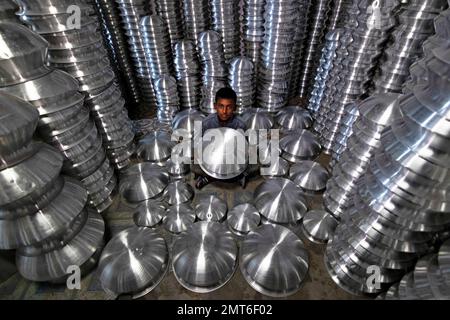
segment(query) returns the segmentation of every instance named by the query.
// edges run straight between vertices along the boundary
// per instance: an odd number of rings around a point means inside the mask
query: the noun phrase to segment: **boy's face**
[[[221,121],[225,122],[231,119],[232,118],[236,107],[235,103],[233,99],[227,99],[219,98],[215,104],[214,107],[220,120]]]

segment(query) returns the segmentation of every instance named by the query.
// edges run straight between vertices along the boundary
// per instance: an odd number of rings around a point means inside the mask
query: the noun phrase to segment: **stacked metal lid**
[[[83,267],[103,244],[104,225],[102,217],[87,209],[87,193],[78,181],[59,175],[63,165],[63,158],[57,150],[45,144],[31,141],[39,120],[39,114],[34,106],[14,96],[0,93],[0,112],[2,116],[0,123],[0,138],[2,142],[0,150],[0,249],[16,249],[16,261],[19,272],[24,278],[34,281],[57,281],[64,280],[69,266]],[[75,249],[77,255],[72,254]]]
[[[67,72],[76,78],[80,85],[80,90],[87,95],[86,104],[90,109],[102,138],[104,147],[107,151],[108,157],[118,170],[129,164],[129,154],[128,149],[132,147],[133,134],[120,88],[114,83],[116,79],[100,34],[99,27],[96,17],[90,15],[94,8],[80,1],[60,0],[50,6],[36,1],[21,0],[21,20],[33,30],[44,37],[49,43],[48,61],[49,65]],[[73,4],[79,5],[81,11],[80,26],[72,26],[66,23],[71,16],[66,9]],[[104,100],[107,95],[108,103],[98,104],[98,100]],[[117,93],[113,95],[114,100],[110,97],[113,91]]]
[[[323,123],[319,123],[315,125],[315,131],[321,133],[320,141],[326,154],[330,154],[333,156],[333,160],[338,159],[340,154],[346,146],[346,141],[352,132],[352,124],[355,122],[359,115],[358,106],[353,102],[339,106],[339,109],[328,112]]]
[[[102,253],[100,258],[98,270],[102,287],[106,292],[110,292],[117,295],[131,295],[132,298],[138,298],[150,292],[158,285],[165,275],[169,265],[169,252],[164,238],[155,231],[147,228],[139,227],[133,227],[117,233],[108,243]]]
[[[360,113],[358,104],[353,103],[348,105],[344,108],[345,116],[346,118],[341,121],[340,125],[335,138],[333,146],[331,151],[332,159],[329,165],[331,169],[339,161],[342,154],[346,149],[348,140],[353,133],[353,125],[359,117]]]
[[[395,111],[397,107],[398,94],[378,94],[370,97],[358,105],[360,116],[353,126],[353,134],[349,139],[347,144],[348,148],[344,151],[336,165],[333,168],[333,174],[331,178],[328,182],[326,191],[324,195],[324,204],[328,211],[332,213],[335,217],[339,217],[350,204],[352,196],[355,191],[357,181],[366,171],[372,155],[379,147],[381,142],[380,139],[382,131],[391,124],[395,117]]]
[[[185,37],[190,40],[192,40],[196,43],[198,42],[200,33],[210,29],[211,24],[210,17],[209,5],[208,0],[186,0],[182,2],[183,8]]]
[[[205,117],[205,115],[199,111],[195,109],[187,109],[177,113],[172,123],[173,134],[178,135],[183,138],[183,141],[188,140],[194,137],[195,131],[195,126],[201,124]],[[197,133],[201,135],[201,132]]]
[[[367,91],[384,44],[388,38],[390,31],[395,24],[395,10],[398,5],[398,0],[390,0],[382,2],[366,0],[359,3],[357,7],[351,7],[355,12],[355,21],[350,20],[347,28],[347,32],[353,30],[352,36],[353,40],[347,47],[348,54],[339,65],[337,63],[334,71],[332,83],[332,89],[326,100],[322,100],[321,114],[327,114],[321,118],[319,122],[323,125],[326,121],[337,123],[337,127],[328,128],[328,138],[322,136],[322,140],[328,140],[324,150],[330,154],[335,142],[336,134],[347,104],[361,98]],[[357,27],[355,28],[350,24],[357,22]]]
[[[267,0],[265,5],[264,22],[265,33],[264,40],[261,52],[261,57],[259,69],[259,80],[257,98],[258,106],[273,112],[286,105],[288,97],[289,83],[290,82],[292,54],[291,49],[294,45],[296,30],[296,24],[299,13],[299,2],[295,0],[289,0],[280,2],[273,0]]]
[[[253,63],[255,71],[255,75],[259,75],[258,71],[260,62],[261,50],[264,37],[264,16],[265,0],[244,0],[244,5],[243,34],[242,34],[244,46],[245,54]]]
[[[332,7],[332,11],[329,19],[328,26],[328,32],[344,27],[344,26],[346,22],[347,13],[351,6],[352,2],[352,0],[333,0]]]
[[[180,1],[176,0],[156,0],[156,12],[159,16],[163,18],[167,25],[169,36],[172,47],[179,41],[180,41],[184,38],[183,21],[182,5]]]
[[[176,279],[182,286],[191,291],[199,293],[204,293],[211,292],[218,289],[227,283],[233,275],[237,267],[237,262],[238,248],[231,232],[222,224],[215,222],[208,222],[202,221],[191,225],[186,232],[182,233],[173,246],[173,253],[172,266]]]
[[[180,97],[180,105],[182,109],[187,108],[194,108],[196,109],[200,107],[202,82],[201,81],[201,67],[196,50],[196,44],[190,40],[182,40],[174,44],[174,60],[179,97]]]
[[[235,0],[211,0],[210,3],[212,22],[212,29],[219,33],[221,37],[223,45],[225,62],[228,63],[235,57],[239,55],[240,51],[240,35],[239,6],[239,2]]]
[[[315,105],[314,107],[316,111],[314,115],[315,120],[314,127],[314,131],[320,134],[321,127],[326,119],[326,116],[329,110],[329,104],[333,102],[334,96],[336,93],[336,84],[338,84],[340,79],[339,77],[341,70],[343,61],[349,54],[347,48],[353,40],[352,33],[355,26],[350,23],[347,28],[346,27],[335,31],[340,33],[336,35],[336,48],[332,51],[330,51],[330,58],[328,62],[324,62],[327,69],[326,76],[323,87],[321,85],[317,98],[317,102],[314,101]]]
[[[392,286],[384,295],[384,300],[450,300],[450,241],[446,240],[439,249],[437,253],[432,253],[424,256],[418,261],[413,271],[405,275],[400,282]]]
[[[167,26],[162,17],[156,15],[142,17],[140,24],[141,33],[143,40],[146,56],[150,66],[150,71],[156,96],[157,104],[157,117],[160,122],[165,123],[171,123],[174,115],[179,109],[179,100],[176,80],[171,76],[173,73],[173,60],[171,46]]]
[[[173,58],[167,26],[163,18],[157,15],[151,15],[149,16],[145,16],[141,18],[140,26],[140,30],[147,59],[150,65],[150,70],[153,81],[164,75],[169,75],[173,74]],[[155,87],[156,94],[158,92]]]
[[[122,27],[127,38],[128,45],[134,65],[134,73],[137,80],[140,91],[142,102],[149,108],[156,108],[156,99],[153,87],[150,65],[145,53],[143,38],[140,31],[140,22],[142,17],[148,15],[149,13],[145,5],[148,2],[144,0],[116,0],[121,17]]]
[[[309,256],[302,241],[298,236],[288,229],[278,225],[268,224],[261,226],[248,234],[241,244],[239,262],[241,272],[249,285],[257,291],[267,296],[274,297],[285,297],[296,293],[300,288],[308,273],[309,265]]]
[[[177,85],[176,79],[169,75],[163,75],[154,81],[154,86],[156,94],[157,100],[157,116],[158,120],[162,123],[171,124],[175,115],[179,111],[180,105],[180,101],[178,96]]]
[[[252,108],[254,104],[255,94],[255,76],[253,64],[249,58],[243,57],[234,57],[230,62],[229,66],[228,79],[230,87],[236,92],[237,96],[237,103],[236,113],[240,114],[244,113],[247,109]]]
[[[12,0],[5,0],[0,2],[0,21],[3,22],[10,22],[19,23],[19,19],[17,18],[16,13],[17,12],[19,8],[17,4]]]
[[[449,44],[450,42],[449,32],[450,26],[450,9],[447,9],[437,16],[434,21],[435,35],[429,37],[423,44],[423,48],[424,56],[428,56],[432,54],[432,50],[444,44],[445,43]],[[424,60],[419,60],[413,64],[410,69],[410,77],[408,81],[404,83],[403,93],[411,93],[415,84],[422,82],[426,82],[426,75],[424,63]]]
[[[341,35],[344,31],[341,29],[337,29],[329,32],[325,37],[325,43],[322,49],[322,55],[320,60],[320,64],[316,71],[315,80],[309,101],[308,108],[313,114],[314,119],[316,114],[319,110],[324,93],[327,82],[329,78],[329,73],[333,66],[333,62],[336,57],[336,51],[339,44],[339,40]]]
[[[402,92],[403,83],[409,78],[409,68],[423,53],[422,46],[423,42],[430,36],[434,34],[434,20],[439,13],[448,7],[447,0],[426,2],[415,0],[417,1],[409,1],[403,6],[399,16],[400,26],[393,32],[391,41],[385,51],[379,68],[377,77],[374,80],[375,92]]]
[[[296,27],[294,39],[294,45],[292,49],[292,53],[295,58],[291,58],[291,69],[289,87],[289,93],[288,98],[290,99],[298,96],[302,73],[302,69],[303,55],[306,43],[306,40],[308,36],[307,32],[308,26],[309,12],[311,1],[309,0],[302,0],[298,2],[299,8],[299,12],[295,23]]]
[[[386,289],[391,284],[400,280],[406,270],[414,265],[416,258],[428,252],[435,233],[449,229],[450,219],[445,203],[449,202],[447,191],[450,181],[448,176],[449,162],[448,141],[450,137],[448,121],[449,106],[447,102],[449,97],[450,46],[445,46],[432,50],[433,55],[425,62],[428,81],[424,84],[416,84],[413,93],[401,98],[398,107],[402,115],[392,122],[390,127],[382,132],[380,147],[370,162],[368,170],[357,185],[358,192],[354,195],[352,205],[341,218],[342,222],[337,228],[332,242],[328,245],[325,260],[334,281],[346,290],[359,294],[364,293],[378,293]],[[380,286],[373,286],[368,282],[367,267],[372,265],[378,266]]]
[[[199,220],[204,221],[223,222],[226,218],[228,207],[225,201],[213,194],[200,194],[195,200],[194,212],[196,216]]]
[[[110,51],[110,59],[112,62],[112,66],[116,68],[116,74],[121,85],[122,91],[127,102],[136,108],[140,101],[140,94],[138,85],[133,70],[133,66],[125,36],[122,31],[120,17],[115,0],[95,0],[95,4],[97,9],[97,13],[101,21],[103,28],[105,41]]]
[[[332,0],[320,0],[318,1],[312,1],[309,16],[307,32],[307,40],[306,45],[302,54],[301,73],[299,87],[299,96],[305,98],[309,98],[314,80],[311,74],[316,70],[319,63],[318,54],[322,49],[329,15]]]
[[[112,202],[110,195],[116,184],[116,178],[113,170],[102,146],[102,139],[94,123],[89,116],[89,111],[84,105],[84,96],[79,91],[79,84],[73,77],[62,71],[49,68],[44,65],[48,46],[47,42],[40,36],[23,26],[10,23],[1,23],[0,30],[3,41],[0,77],[0,91],[6,92],[32,103],[38,111],[40,116],[38,127],[38,132],[43,140],[57,148],[64,156],[63,172],[82,181],[90,196],[90,204],[100,212],[105,210]]]
[[[215,94],[220,89],[227,86],[227,67],[225,63],[223,47],[220,34],[214,31],[211,30],[200,33],[198,41],[198,51],[202,66],[202,83],[203,81],[202,93],[201,110],[207,113],[215,113],[214,106]]]

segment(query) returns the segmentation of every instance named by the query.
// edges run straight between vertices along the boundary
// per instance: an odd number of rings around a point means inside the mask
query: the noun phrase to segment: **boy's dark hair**
[[[232,99],[236,104],[237,100],[237,96],[234,90],[230,88],[226,87],[225,88],[221,88],[221,89],[217,91],[215,99],[216,104],[219,99]]]

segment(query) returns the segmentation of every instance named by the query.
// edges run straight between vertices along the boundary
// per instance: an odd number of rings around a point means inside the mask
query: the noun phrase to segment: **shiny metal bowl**
[[[146,200],[139,204],[135,211],[133,215],[133,219],[135,223],[138,227],[147,227],[151,228],[157,226],[162,220],[166,214],[167,205],[162,202],[153,200]]]
[[[202,139],[196,143],[203,145],[197,147],[201,147],[202,152],[199,152],[197,161],[202,169],[209,175],[217,179],[226,180],[239,176],[247,168],[248,160],[248,144],[243,133],[233,129],[223,127],[209,130],[206,131]]]
[[[261,222],[261,218],[259,213],[253,205],[249,203],[244,203],[246,204],[241,204],[234,207],[229,211],[227,219],[227,223],[229,228],[232,233],[238,236],[246,236],[250,232],[256,229]]]
[[[194,207],[195,213],[199,220],[221,222],[226,218],[227,210],[227,205],[225,201],[221,199],[214,195],[201,194],[195,201],[196,203]]]
[[[104,290],[110,292],[117,294],[130,294],[134,298],[147,294],[155,288],[163,278],[168,268],[169,258],[168,248],[164,239],[156,232],[147,228],[132,227],[115,235],[108,243],[102,253],[99,263],[99,267],[100,281]]]
[[[196,218],[194,211],[190,204],[185,203],[177,205],[170,206],[165,217],[164,218],[163,222],[165,229],[172,233],[177,234],[184,232],[189,229],[194,222]]]
[[[302,226],[303,234],[311,241],[315,243],[323,244],[327,242],[333,238],[334,231],[337,226],[338,222],[334,217],[327,212],[322,210],[312,210],[308,211],[303,219]]]
[[[319,192],[324,190],[327,182],[330,176],[327,170],[323,166],[318,163],[311,161],[302,161],[298,162],[292,166],[289,171],[289,178],[298,186],[307,191],[315,192]]]
[[[285,297],[293,294],[299,290],[302,283],[307,275],[309,266],[309,256],[302,241],[292,232],[288,229],[278,225],[266,224],[249,233],[242,243],[241,246],[239,262],[242,274],[251,287],[263,294],[272,297]]]
[[[191,291],[199,293],[204,293],[211,292],[218,289],[227,283],[231,278],[236,270],[238,249],[231,232],[223,225],[215,222],[198,222],[194,224],[176,240],[173,246],[173,256],[172,265],[175,277],[182,286]]]
[[[193,198],[194,194],[194,189],[187,183],[183,181],[176,181],[169,183],[163,193],[163,198],[169,205],[173,205],[188,202]]]
[[[307,210],[306,201],[302,194],[302,190],[291,181],[284,178],[271,178],[261,183],[256,189],[254,193],[254,198],[255,206],[261,214],[264,217],[271,222],[286,225],[295,225],[302,219]]]
[[[153,198],[161,194],[168,184],[169,182],[169,176],[166,170],[155,165],[147,163],[142,163],[131,166],[122,172],[120,177],[119,192],[128,202],[138,202]]]

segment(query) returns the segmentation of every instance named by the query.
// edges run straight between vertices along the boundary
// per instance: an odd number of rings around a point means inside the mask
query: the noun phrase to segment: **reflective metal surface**
[[[334,217],[327,212],[322,210],[312,210],[308,211],[303,219],[302,226],[303,234],[311,241],[315,243],[323,244],[328,242],[332,238],[334,231],[337,226],[338,222]]]
[[[294,130],[309,129],[312,125],[313,120],[309,112],[301,107],[295,106],[287,106],[277,112],[276,117],[276,121],[281,130],[287,131]]]
[[[221,35],[224,51],[225,62],[228,63],[240,53],[240,22],[238,11],[239,13],[239,2],[232,0],[212,0],[210,3],[210,9],[212,24],[212,29],[219,33]]]
[[[290,164],[289,166],[289,162],[284,159],[280,157],[278,157],[275,161],[268,166],[261,166],[260,169],[260,174],[263,178],[278,177],[285,177],[288,175]]]
[[[268,220],[273,223],[289,225],[295,225],[302,219],[307,210],[306,202],[302,194],[302,190],[291,181],[283,178],[272,178],[261,183],[256,189],[254,193],[254,203],[259,212]]]
[[[199,194],[198,198],[195,200],[195,204],[194,208],[196,216],[200,220],[207,221],[222,222],[226,218],[227,210],[228,210],[226,202],[214,195],[203,194]]]
[[[48,45],[45,39],[34,33],[24,26],[17,23],[5,22],[0,23],[0,37],[2,40],[2,45],[0,53],[0,85],[6,86],[24,82],[40,77],[49,72],[49,68],[45,66],[47,50]]]
[[[32,281],[52,281],[67,277],[67,273],[68,267],[73,266],[81,267],[92,257],[103,244],[103,237],[105,229],[105,225],[103,219],[99,214],[92,211],[86,211],[79,215],[66,232],[58,238],[48,240],[38,245],[25,247],[21,248],[16,251],[16,263],[20,274],[25,278]]]
[[[0,248],[5,249],[12,249],[36,244],[62,233],[69,227],[71,222],[79,215],[86,205],[87,199],[87,194],[85,189],[80,185],[78,181],[68,178],[59,178],[56,184],[56,192],[51,191],[41,197],[39,202],[36,202],[34,209],[26,212],[25,207],[22,207],[23,213],[18,210],[10,211],[10,215],[7,210],[1,209],[0,226]]]
[[[215,94],[220,89],[227,86],[227,68],[225,61],[222,40],[220,34],[211,30],[210,30],[199,33],[197,43],[198,53],[202,67],[202,83],[203,81],[202,93],[201,110],[206,113],[215,113],[214,106]]]
[[[135,224],[139,227],[149,227],[149,228],[157,226],[162,220],[166,215],[167,205],[162,202],[154,200],[146,200],[139,204],[135,210],[133,214],[133,219]]]
[[[177,113],[173,120],[172,125],[173,130],[183,136],[184,138],[189,139],[194,136],[194,128],[196,122],[202,122],[205,117],[203,113],[195,109],[187,109]]]
[[[246,204],[241,204],[234,207],[228,212],[227,223],[229,228],[232,233],[238,236],[245,236],[250,232],[257,228],[261,221],[260,215],[257,209],[253,205],[249,203],[244,203]]]
[[[40,196],[50,189],[59,176],[62,165],[62,157],[58,151],[48,145],[40,143],[36,143],[33,147],[33,152],[21,162],[0,171],[0,184],[2,187],[0,191],[0,206],[2,207],[7,205],[11,207],[15,205],[19,207],[32,204],[40,198]]]
[[[242,120],[246,123],[247,129],[258,130],[267,130],[271,129],[274,125],[274,120],[272,115],[264,109],[260,108],[247,108],[241,116]]]
[[[244,46],[245,54],[252,62],[254,66],[255,75],[258,75],[258,70],[260,62],[261,50],[264,34],[264,13],[265,1],[257,0],[245,0],[243,3],[243,11],[244,15],[243,20],[243,30],[242,35]]]
[[[24,147],[31,139],[37,126],[39,114],[32,105],[23,100],[22,100],[8,94],[0,93],[0,112],[2,116],[0,119],[0,139],[1,143],[0,148],[0,168],[7,165],[6,160],[12,153]]]
[[[250,232],[241,245],[239,263],[242,274],[251,287],[263,294],[272,297],[285,297],[293,294],[299,290],[302,283],[307,275],[309,266],[309,257],[302,241],[292,232],[287,228],[276,225],[269,224],[261,226],[254,231]]]
[[[218,289],[227,283],[233,275],[237,266],[237,259],[238,249],[231,232],[223,225],[215,222],[198,222],[193,225],[175,241],[173,248],[173,256],[172,265],[175,277],[182,286],[191,291],[199,293],[207,293]]]
[[[323,166],[318,163],[311,161],[301,161],[291,166],[289,172],[289,179],[293,181],[296,185],[303,189],[307,191],[318,192],[323,191],[330,176],[327,170]]]
[[[183,181],[176,181],[169,183],[163,193],[163,199],[170,205],[181,204],[189,201],[193,198],[194,194],[194,189],[187,183]]]
[[[176,145],[176,141],[171,141],[171,137],[170,134],[164,131],[155,131],[144,136],[139,142],[136,151],[137,158],[147,162],[157,163],[161,163],[166,161],[171,157],[172,148]]]
[[[229,63],[228,76],[228,82],[230,86],[237,94],[236,111],[237,114],[241,114],[248,109],[253,107],[255,102],[255,76],[253,62],[252,64],[251,60],[245,57],[234,57],[234,54],[233,54]],[[233,14],[232,16],[237,16]],[[235,1],[232,2],[236,3]]]
[[[130,294],[135,298],[143,295],[153,290],[163,278],[168,268],[169,258],[169,254],[165,240],[156,232],[147,228],[132,227],[115,235],[108,243],[102,253],[99,263],[99,267],[100,281],[103,289],[108,292],[112,292],[116,294]]]
[[[178,89],[181,109],[190,108],[198,109],[200,106],[202,81],[201,83],[201,69],[200,62],[197,56],[196,47],[196,42],[187,39],[176,42],[173,49],[176,79],[177,79]]]
[[[221,128],[211,129],[205,132],[204,136],[197,142],[202,144],[201,148],[202,152],[197,155],[197,161],[202,169],[209,175],[215,178],[223,180],[234,178],[240,175],[247,168],[248,162],[248,144],[244,135],[244,134],[239,131],[230,128],[222,127]]]
[[[321,49],[323,44],[328,21],[327,21],[331,8],[332,0],[319,0],[317,1],[312,1],[308,14],[306,37],[306,44],[303,53],[303,60],[301,67],[299,86],[300,87],[299,94],[300,97],[309,98],[314,79],[311,75],[316,70],[319,63],[319,59],[318,54]]]
[[[164,218],[163,222],[165,229],[172,233],[177,234],[184,232],[195,222],[196,216],[193,209],[190,204],[183,203],[185,204],[181,204],[170,206],[165,217]]]
[[[392,123],[397,116],[395,111],[398,107],[398,94],[377,94],[370,97],[357,105],[360,113],[360,117],[354,124],[352,128],[353,134],[349,139],[347,143],[348,148],[342,153],[339,160],[333,168],[333,174],[330,180],[327,184],[327,189],[324,195],[324,202],[325,206],[334,216],[338,217],[348,205],[356,187],[356,183],[366,170],[371,157],[376,151],[382,142],[380,140],[383,129]]]
[[[147,9],[145,0],[135,0],[131,1],[127,0],[116,0],[122,24],[123,32],[126,36],[130,52],[130,56],[133,62],[135,74],[139,88],[141,99],[145,105],[152,109],[156,108],[156,98],[152,81],[150,62],[146,57],[144,45],[144,40],[140,30],[140,24],[141,18],[149,14]]]
[[[305,130],[301,130],[297,132],[295,131],[288,134],[280,140],[280,148],[282,152],[282,157],[287,160],[291,162],[295,162],[308,159],[312,160],[316,158],[319,154],[321,150],[321,146],[316,136],[310,132]]]
[[[184,29],[186,38],[197,43],[200,33],[209,29],[211,25],[209,8],[209,4],[207,0],[187,0],[182,2],[184,19]]]
[[[168,184],[169,182],[169,176],[166,170],[150,163],[141,163],[131,166],[123,171],[120,177],[119,192],[128,202],[138,202],[153,198],[161,194]]]

